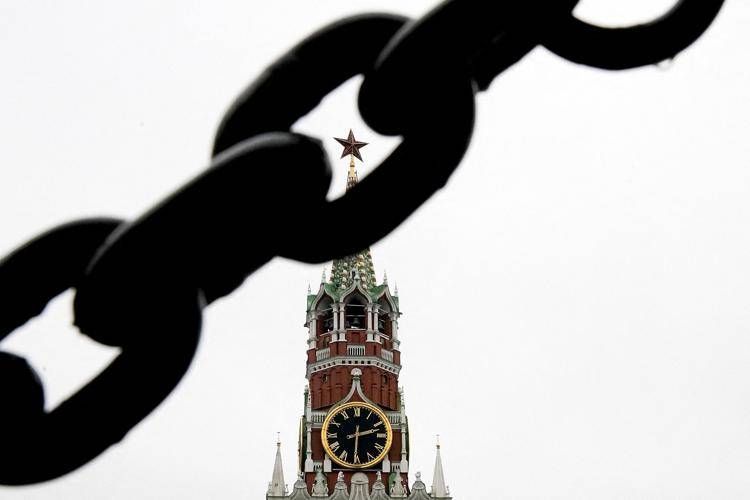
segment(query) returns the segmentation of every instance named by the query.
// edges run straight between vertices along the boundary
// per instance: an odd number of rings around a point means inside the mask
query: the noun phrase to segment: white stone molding
[[[318,361],[322,361],[330,358],[330,347],[325,347],[327,348],[318,349],[315,354],[316,356],[316,362]]]
[[[383,411],[395,430],[400,430],[401,426],[406,424],[400,413],[391,411]],[[328,413],[327,411],[313,411],[310,420],[314,428],[320,428]],[[335,405],[348,401],[349,400],[345,398],[340,401],[335,403]]]
[[[313,317],[309,323],[310,324],[309,331],[309,338],[313,340],[316,338],[317,332],[317,317]]]
[[[329,492],[327,480],[324,474],[319,470],[318,470],[315,478],[312,490],[312,497],[328,497]]]
[[[297,480],[294,485],[294,489],[292,493],[289,497],[290,500],[310,500],[311,498],[307,490],[307,486],[304,480],[303,481],[302,473],[300,472]]]
[[[385,490],[385,486],[382,481],[382,476],[380,472],[377,472],[376,480],[373,484],[372,492],[371,496],[371,500],[390,500],[390,497],[386,494]]]
[[[337,303],[332,303],[331,308],[332,308],[333,324],[333,331],[338,331],[339,327],[339,304]]]
[[[417,472],[415,481],[412,488],[411,494],[408,496],[409,500],[430,500],[430,498],[426,491],[426,487],[421,478],[421,473]]]
[[[353,474],[351,480],[351,492],[348,500],[370,500],[369,489],[369,480],[366,474],[359,472]]]
[[[312,374],[319,371],[336,366],[375,366],[389,372],[397,375],[400,373],[401,367],[380,357],[373,356],[349,357],[335,356],[335,357],[309,364],[307,367],[307,378],[309,379]]]
[[[368,303],[366,307],[366,319],[367,317],[366,326],[367,330],[370,331],[374,329],[373,324],[373,305],[372,303]],[[375,315],[377,314],[376,312]]]
[[[336,484],[334,488],[334,493],[331,495],[330,500],[349,500],[348,496],[349,497],[346,485],[344,481],[344,476],[342,472],[339,472]]]
[[[406,490],[403,484],[403,479],[398,472],[390,488],[390,494],[392,498],[406,498]]]

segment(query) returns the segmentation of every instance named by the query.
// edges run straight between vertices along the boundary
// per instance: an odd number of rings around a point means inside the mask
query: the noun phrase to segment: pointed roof
[[[268,488],[267,497],[284,497],[286,494],[286,485],[284,479],[283,472],[282,459],[280,449],[281,444],[279,439],[277,442],[277,448],[274,467],[271,481]]]
[[[441,456],[441,448],[438,435],[436,447],[436,456],[432,488],[431,497],[438,499],[446,499],[450,498],[450,494],[446,485]]]
[[[392,294],[389,288],[386,274],[382,283],[378,284],[370,249],[366,248],[355,254],[334,260],[327,279],[324,269],[318,292],[307,294],[307,309],[308,313],[325,295],[336,301],[342,301],[348,295],[357,291],[362,293],[374,302],[381,300],[387,301],[395,314],[400,316],[399,307],[399,300],[396,293]],[[347,191],[357,185],[358,179],[356,168],[353,158],[350,158],[350,164],[347,179]]]
[[[334,260],[331,269],[331,282],[339,289],[346,289],[353,285],[357,277],[365,289],[368,290],[376,286],[376,278],[370,249],[366,248],[358,253],[338,259]]]

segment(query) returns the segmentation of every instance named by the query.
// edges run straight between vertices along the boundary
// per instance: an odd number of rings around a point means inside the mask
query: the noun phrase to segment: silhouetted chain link
[[[622,69],[657,63],[687,48],[710,26],[723,0],[682,0],[664,17],[643,25],[614,29],[591,26],[572,16],[577,0],[445,1],[417,22],[393,15],[375,14],[345,18],[311,35],[269,67],[232,105],[218,129],[210,168],[133,222],[105,219],[83,220],[60,226],[28,242],[0,262],[0,340],[43,310],[50,300],[68,288],[75,288],[74,320],[81,332],[100,343],[121,348],[121,354],[98,376],[52,411],[44,411],[44,390],[35,372],[23,358],[0,352],[1,408],[0,484],[33,484],[58,477],[83,465],[119,440],[166,398],[189,368],[199,339],[203,307],[235,290],[248,276],[276,255],[304,262],[323,262],[356,252],[386,236],[445,184],[468,148],[474,124],[474,95],[539,44],[573,62],[606,69]],[[359,98],[359,108],[368,125],[381,134],[402,136],[402,143],[369,175],[338,199],[326,200],[332,172],[319,140],[290,132],[291,126],[338,86],[358,73],[365,76]],[[362,216],[377,205],[377,217]],[[333,225],[336,238],[322,228]]]

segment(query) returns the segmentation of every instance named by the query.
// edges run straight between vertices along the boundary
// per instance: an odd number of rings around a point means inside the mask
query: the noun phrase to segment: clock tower
[[[267,500],[324,498],[334,500],[451,499],[443,475],[439,444],[437,450],[433,486],[429,494],[418,472],[413,485],[409,487],[410,460],[409,429],[403,388],[399,386],[401,363],[399,320],[401,314],[397,289],[391,290],[386,275],[378,284],[369,247],[356,254],[333,261],[329,279],[325,272],[316,292],[308,289],[305,326],[307,330],[306,371],[307,384],[298,438],[298,478],[290,493],[284,483],[280,452],[278,448],[272,479],[266,496]],[[367,144],[357,141],[350,130],[348,139],[335,139],[345,147],[342,157],[350,156],[347,190],[357,184],[357,176],[354,158],[362,159],[359,150]]]

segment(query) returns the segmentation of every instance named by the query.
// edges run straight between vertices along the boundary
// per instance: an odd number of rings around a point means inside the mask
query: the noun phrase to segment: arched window
[[[334,326],[334,320],[332,306],[332,301],[329,297],[325,297],[318,305],[317,310],[317,314],[319,325],[318,330],[318,334],[323,334],[332,331]]]
[[[390,316],[391,308],[389,302],[382,297],[378,303],[379,309],[377,329],[380,333],[387,335],[391,335],[390,320]]]
[[[354,295],[345,306],[345,328],[359,329],[363,329],[367,327],[366,314],[366,306],[367,302],[365,298],[359,295]]]

